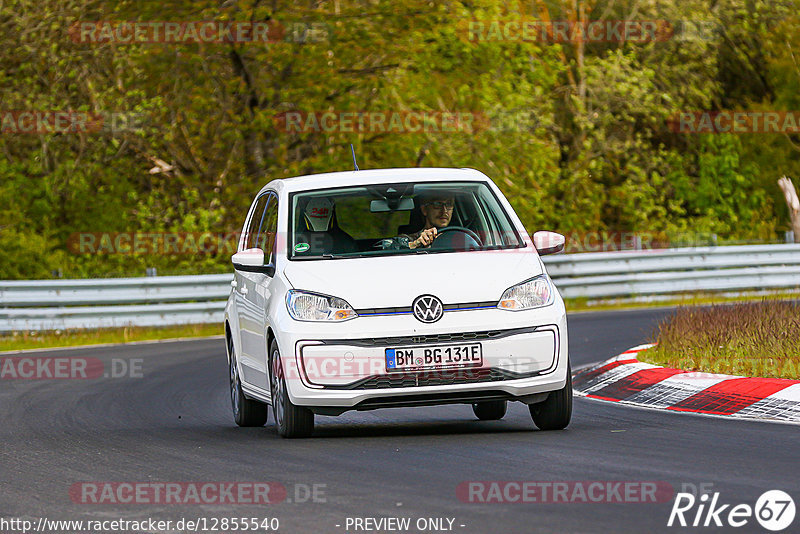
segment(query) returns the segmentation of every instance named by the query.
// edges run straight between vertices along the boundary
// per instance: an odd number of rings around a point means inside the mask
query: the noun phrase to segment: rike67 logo
[[[667,524],[668,527],[676,526],[689,527],[715,527],[730,526],[735,528],[750,524],[753,518],[765,529],[772,531],[782,531],[791,525],[795,517],[796,509],[795,504],[791,496],[782,490],[770,490],[763,493],[756,501],[754,506],[744,503],[732,505],[720,503],[720,492],[715,492],[710,495],[706,492],[698,497],[691,493],[677,492]]]

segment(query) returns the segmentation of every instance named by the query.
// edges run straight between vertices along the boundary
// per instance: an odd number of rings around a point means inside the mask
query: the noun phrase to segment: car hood
[[[521,249],[452,253],[418,254],[341,259],[287,261],[283,273],[293,288],[321,293],[342,298],[355,308],[398,307],[410,306],[414,298],[423,294],[434,294],[446,304],[498,301],[506,288],[543,273],[543,268],[538,256],[531,248]]]

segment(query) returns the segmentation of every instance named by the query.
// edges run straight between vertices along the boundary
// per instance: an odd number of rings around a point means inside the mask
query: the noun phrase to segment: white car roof
[[[331,187],[374,184],[379,183],[406,182],[465,181],[475,181],[490,182],[489,178],[481,172],[474,169],[436,168],[397,168],[393,169],[378,169],[337,172],[309,175],[273,180],[263,187],[262,192],[269,189],[274,190],[279,193],[285,193]]]

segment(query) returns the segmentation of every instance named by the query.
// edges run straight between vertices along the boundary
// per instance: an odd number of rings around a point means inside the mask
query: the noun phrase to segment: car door
[[[240,374],[242,380],[247,383],[253,383],[253,358],[257,356],[261,328],[258,324],[258,313],[252,306],[251,301],[248,297],[250,291],[254,291],[254,282],[251,273],[235,268],[234,281],[235,306],[239,328],[240,351],[238,358],[241,367]],[[257,247],[259,231],[265,215],[268,202],[271,196],[265,192],[255,200],[253,208],[250,213],[239,248],[239,252]]]
[[[267,339],[266,335],[268,323],[266,311],[270,300],[270,286],[274,277],[262,272],[239,271],[241,283],[240,289],[241,303],[239,319],[243,338],[247,337],[248,343],[243,343],[242,380],[249,385],[265,390],[269,390],[267,376]],[[269,191],[261,198],[265,198],[264,208],[257,231],[249,235],[251,239],[246,242],[246,248],[260,248],[264,253],[264,264],[274,266],[278,216],[278,196]]]

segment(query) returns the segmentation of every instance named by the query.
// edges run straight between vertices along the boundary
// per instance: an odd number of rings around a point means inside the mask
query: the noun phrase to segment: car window
[[[478,205],[487,217],[490,229],[487,234],[491,237],[492,241],[498,245],[509,245],[516,246],[519,238],[513,226],[507,217],[501,217],[499,211],[495,210],[487,209],[491,202],[496,200],[489,190],[487,189],[478,191]]]
[[[245,232],[242,250],[254,248],[258,248],[258,234],[265,212],[266,205],[270,195],[264,194],[257,199]]]
[[[356,239],[377,239],[397,233],[398,228],[408,222],[409,216],[409,211],[399,211],[384,213],[371,213],[369,207],[370,200],[361,195],[337,199],[336,210],[339,227]]]
[[[259,229],[257,241],[257,246],[264,251],[265,265],[274,264],[274,257],[278,218],[278,200],[276,194],[270,194],[268,203]]]
[[[380,184],[300,192],[290,195],[290,221],[289,258],[335,259],[340,257],[481,250],[524,246],[509,217],[488,185],[483,182],[420,182],[422,183]],[[425,227],[436,226],[441,234],[427,247],[412,242]],[[431,216],[432,211],[436,212],[436,217]]]

